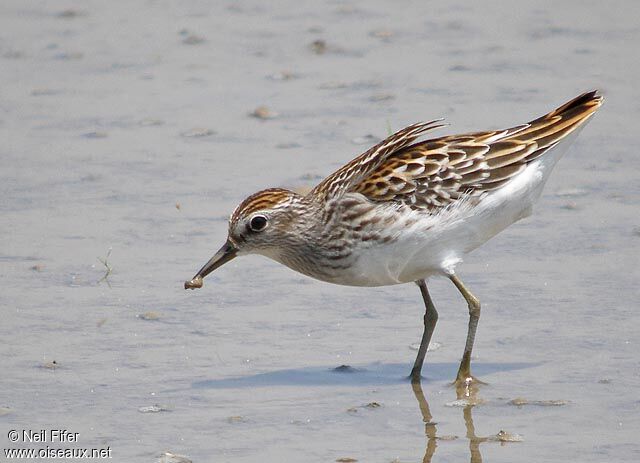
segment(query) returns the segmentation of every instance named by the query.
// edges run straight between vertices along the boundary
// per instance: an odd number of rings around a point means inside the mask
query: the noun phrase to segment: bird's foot
[[[421,373],[422,372],[413,370],[407,378],[413,384],[420,384],[422,379]]]
[[[459,372],[455,381],[451,385],[455,387],[458,399],[475,398],[480,387],[488,383],[482,381],[478,379],[469,372],[465,373]]]

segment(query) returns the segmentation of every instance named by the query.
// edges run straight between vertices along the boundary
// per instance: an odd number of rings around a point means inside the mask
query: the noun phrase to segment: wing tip
[[[585,99],[584,103],[594,103],[598,106],[602,105],[604,101],[604,93],[599,89],[595,89],[584,93],[578,98],[582,97]]]
[[[584,108],[586,109],[591,108],[596,109],[602,105],[604,101],[604,97],[602,93],[599,89],[595,89],[583,93],[556,109],[552,114],[557,115],[579,108]]]

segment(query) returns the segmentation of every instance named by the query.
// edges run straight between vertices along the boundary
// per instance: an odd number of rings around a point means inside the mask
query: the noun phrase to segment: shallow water
[[[332,1],[313,6],[289,2],[144,2],[56,2],[5,0],[0,6],[0,133],[2,233],[0,237],[1,318],[0,441],[8,448],[7,430],[60,428],[79,433],[80,447],[111,447],[114,461],[156,461],[167,451],[195,461],[334,461],[338,459],[384,462],[441,461],[638,461],[640,457],[640,378],[638,288],[640,182],[635,127],[640,111],[637,82],[640,5],[635,2],[545,1],[514,7],[508,2],[454,3]],[[427,355],[423,401],[403,378],[409,372],[421,330],[422,302],[414,285],[371,289],[337,287],[307,279],[260,257],[237,259],[206,279],[203,290],[184,292],[182,286],[222,243],[228,214],[245,195],[266,186],[308,187],[389,132],[415,121],[446,116],[450,132],[501,127],[526,121],[591,88],[602,88],[608,101],[555,170],[534,215],[510,228],[470,256],[458,272],[483,303],[473,370],[486,383],[475,406],[462,406],[450,385],[463,347],[468,310],[449,282],[436,280],[429,286],[441,316],[433,339],[442,346]],[[500,430],[522,438],[522,442],[500,442]],[[262,105],[268,109],[267,120],[249,115]],[[335,372],[340,365],[351,365],[356,371]]]

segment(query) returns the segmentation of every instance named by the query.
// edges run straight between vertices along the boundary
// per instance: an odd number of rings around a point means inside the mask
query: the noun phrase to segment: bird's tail
[[[514,131],[512,137],[520,140],[533,142],[537,143],[537,147],[526,159],[527,163],[536,159],[551,151],[554,153],[553,159],[549,159],[552,166],[558,160],[565,149],[553,149],[561,142],[568,142],[574,138],[585,124],[603,103],[603,97],[595,90],[580,95],[549,113],[526,124],[523,129]],[[568,147],[571,143],[563,143]]]

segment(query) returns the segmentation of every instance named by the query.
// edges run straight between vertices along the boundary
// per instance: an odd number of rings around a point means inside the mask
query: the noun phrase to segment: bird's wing
[[[411,126],[397,133],[339,170],[318,186],[334,194],[340,191],[361,193],[370,200],[401,203],[416,209],[434,213],[461,198],[469,196],[479,196],[501,187],[525,169],[528,164],[541,156],[589,119],[602,103],[602,97],[594,91],[583,94],[548,114],[526,124],[499,131],[489,131],[442,137],[409,145],[416,136],[435,126],[437,122]]]
[[[384,163],[404,148],[408,146],[424,133],[443,126],[440,119],[427,122],[413,124],[395,133],[371,148],[327,177],[312,190],[307,196],[323,201],[339,197],[346,192],[351,191],[370,176]]]

